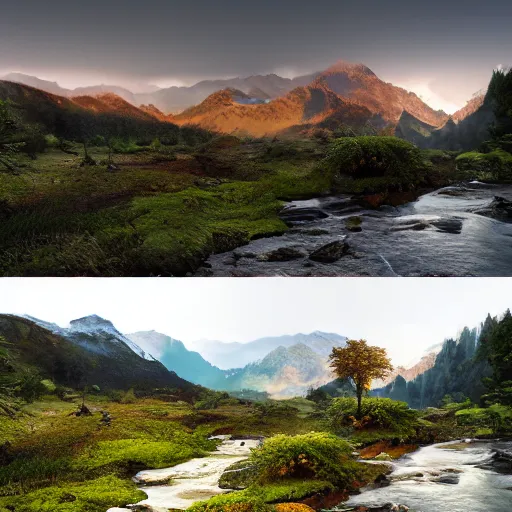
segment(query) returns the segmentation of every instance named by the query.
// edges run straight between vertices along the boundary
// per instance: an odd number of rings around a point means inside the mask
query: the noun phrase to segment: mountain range
[[[284,398],[306,394],[309,388],[318,388],[333,381],[333,375],[328,363],[328,357],[334,346],[344,346],[348,338],[334,333],[315,332],[262,338],[246,343],[201,340],[194,344],[199,351],[188,350],[184,343],[169,336],[155,331],[142,331],[126,335],[117,330],[111,322],[96,315],[92,315],[71,321],[67,328],[26,315],[21,318],[3,315],[11,324],[28,326],[44,334],[44,339],[59,339],[64,354],[68,354],[70,347],[85,361],[95,361],[98,357],[105,374],[99,375],[95,370],[87,379],[103,386],[125,388],[133,387],[134,383],[147,387],[151,385],[152,375],[156,375],[155,386],[167,386],[176,387],[177,383],[185,387],[191,383],[222,391],[237,391],[249,389],[267,393],[276,398]],[[375,385],[387,385],[399,374],[410,380],[432,367],[439,346],[433,348],[407,368],[398,368],[386,381]],[[0,324],[0,336],[12,339],[5,324]],[[70,367],[75,367],[78,363],[73,362]],[[43,374],[49,369],[46,365]]]
[[[78,113],[77,108],[86,112],[121,116],[139,121],[178,125],[194,125],[211,131],[258,136],[281,134],[294,135],[313,128],[325,128],[333,130],[347,127],[358,133],[378,133],[385,129],[394,129],[397,135],[425,147],[434,147],[437,143],[449,149],[455,144],[452,136],[455,131],[464,133],[488,118],[482,115],[475,121],[465,122],[485,108],[483,93],[473,97],[466,106],[451,116],[431,108],[415,94],[383,81],[365,65],[340,61],[326,70],[290,79],[273,74],[221,80],[206,80],[189,87],[148,88],[148,92],[134,93],[122,87],[105,85],[65,89],[56,83],[17,73],[7,74],[0,83],[0,99],[20,99],[25,106],[31,101],[30,110],[45,111],[43,105],[51,103],[53,108]],[[479,133],[476,138],[485,138],[485,133]],[[16,91],[15,84],[25,87]]]
[[[151,358],[142,357],[140,349],[126,342],[126,338],[117,331],[111,323],[96,316],[76,320],[66,329],[27,317],[21,317],[10,315],[0,315],[0,335],[7,345],[11,359],[24,367],[37,369],[42,377],[53,380],[55,384],[79,389],[86,385],[97,385],[102,389],[126,389],[135,388],[141,390],[159,388],[179,389],[183,392],[192,390],[195,386],[166,369],[163,364]]]

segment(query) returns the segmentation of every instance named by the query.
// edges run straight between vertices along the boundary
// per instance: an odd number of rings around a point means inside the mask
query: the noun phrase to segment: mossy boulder
[[[257,468],[247,460],[236,463],[228,467],[221,476],[219,480],[219,487],[222,489],[232,489],[239,490],[247,488],[253,483],[257,473]]]
[[[346,219],[345,224],[346,229],[352,232],[361,232],[362,230],[362,218],[358,216],[353,216]]]

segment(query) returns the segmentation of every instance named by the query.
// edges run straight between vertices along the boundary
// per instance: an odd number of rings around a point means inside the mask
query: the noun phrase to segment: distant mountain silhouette
[[[260,338],[246,343],[203,340],[195,342],[194,346],[206,360],[222,369],[239,368],[258,361],[262,359],[272,351],[279,347],[289,347],[298,344],[306,345],[322,357],[327,357],[335,346],[343,346],[348,338],[337,334],[318,331],[307,334],[301,333],[280,336]]]

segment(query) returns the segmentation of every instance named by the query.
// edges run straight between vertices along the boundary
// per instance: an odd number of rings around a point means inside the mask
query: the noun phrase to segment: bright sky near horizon
[[[174,84],[190,85],[203,79],[226,78],[276,72],[288,77],[322,70],[340,59],[366,64],[382,79],[414,91],[434,108],[442,108],[451,113],[465,104],[475,92],[487,86],[493,69],[499,65],[510,65],[512,3],[501,0],[489,0],[485,3],[475,0],[432,0],[428,3],[400,0],[355,2],[347,0],[260,0],[256,3],[233,0],[107,0],[90,0],[86,2],[18,0],[4,3],[0,20],[0,76],[11,71],[18,71],[54,81],[67,88],[103,83],[132,87],[153,83],[162,86]]]
[[[262,337],[318,331],[333,332],[353,338],[365,338],[372,344],[386,347],[395,365],[407,364],[432,345],[454,336],[465,326],[477,326],[488,314],[500,315],[512,305],[512,278],[361,278],[217,278],[213,279],[105,278],[3,278],[0,283],[0,313],[27,314],[65,327],[70,320],[92,314],[97,314],[112,321],[121,332],[128,333],[143,330],[156,330],[185,342],[189,348],[194,348],[194,341],[201,339],[247,342]]]

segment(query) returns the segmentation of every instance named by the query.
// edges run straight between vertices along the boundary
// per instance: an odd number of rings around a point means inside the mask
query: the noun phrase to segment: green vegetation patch
[[[81,455],[75,462],[75,468],[88,470],[111,465],[116,465],[124,468],[136,464],[149,468],[161,468],[175,465],[195,457],[205,456],[207,452],[193,445],[189,445],[179,441],[152,441],[145,439],[120,439],[109,441],[101,441]]]
[[[146,495],[141,491],[137,490],[136,486],[128,480],[124,480],[111,476],[106,476],[97,479],[79,483],[61,484],[27,493],[21,496],[0,498],[0,506],[7,510],[16,510],[16,512],[105,512],[108,508],[117,506],[119,507],[145,499]]]
[[[399,138],[383,136],[364,136],[362,137],[349,137],[337,139],[332,145],[327,154],[325,161],[326,166],[340,186],[346,188],[350,186],[350,181],[354,180],[352,186],[354,192],[374,192],[394,190],[402,191],[414,188],[423,182],[426,175],[427,168],[420,150],[412,144]]]
[[[350,480],[354,478],[353,467],[351,467],[353,447],[346,441],[341,439],[334,435],[323,432],[311,432],[311,433],[294,436],[278,435],[267,440],[259,450],[254,450],[251,454],[250,460],[258,469],[260,482],[270,482],[283,477],[311,478],[331,481],[339,485],[347,485]]]
[[[327,413],[330,422],[334,430],[342,430],[347,427],[352,427],[358,430],[365,428],[368,429],[375,428],[382,429],[389,434],[400,437],[406,436],[414,433],[414,428],[417,424],[419,413],[409,407],[407,403],[386,398],[375,398],[371,397],[363,398],[361,406],[361,418],[357,420],[357,400],[354,398],[347,398],[342,397],[333,399],[328,408]],[[383,436],[382,439],[390,437]]]
[[[200,502],[195,504],[187,510],[191,512],[224,512],[229,510],[236,511],[252,511],[256,512],[272,510],[266,504],[299,500],[320,492],[327,492],[335,489],[329,481],[308,480],[310,481],[298,480],[289,481],[262,485],[254,485],[243,491],[237,491],[224,495],[217,496],[205,502]]]
[[[494,404],[487,408],[478,408],[478,407],[460,410],[455,413],[456,420],[459,425],[467,425],[491,428],[496,432],[503,431],[512,431],[512,407],[496,404]]]
[[[474,151],[460,154],[456,159],[456,163],[459,168],[468,171],[473,171],[475,174],[475,178],[483,179],[493,181],[508,181],[512,180],[512,154],[499,148],[487,153],[482,153]]]

